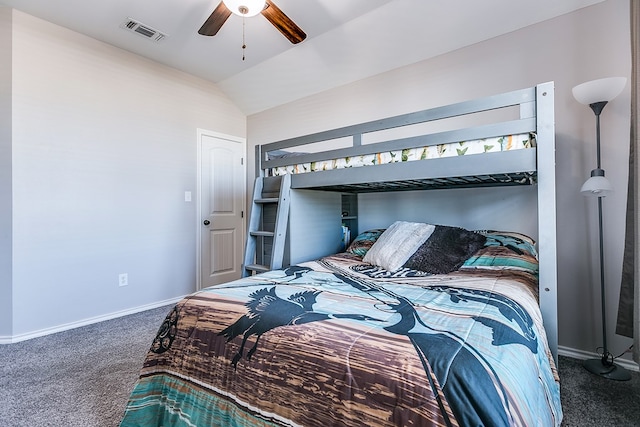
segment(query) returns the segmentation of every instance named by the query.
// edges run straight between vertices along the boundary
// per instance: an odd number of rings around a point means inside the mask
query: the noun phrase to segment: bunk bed
[[[559,426],[562,420],[557,369],[557,273],[555,247],[555,152],[553,82],[525,89],[257,146],[256,171],[260,180],[276,182],[285,173],[290,181],[292,207],[305,195],[479,187],[537,186],[537,241],[516,231],[474,230],[436,224],[396,221],[383,229],[367,230],[356,237],[343,253],[325,253],[313,260],[310,253],[289,257],[295,264],[196,292],[182,300],[170,311],[155,337],[125,411],[121,426],[326,426],[414,426],[518,425]],[[451,128],[408,136],[398,129],[443,120],[453,120]],[[313,143],[347,139],[351,146],[314,152]],[[457,118],[489,111],[493,123],[467,124]],[[305,242],[323,251],[333,246],[334,233],[320,232],[328,242]],[[382,130],[385,140],[368,144],[367,135]],[[522,149],[504,149],[504,141],[519,141]],[[441,156],[449,149],[456,156]],[[518,118],[509,118],[515,108]]]

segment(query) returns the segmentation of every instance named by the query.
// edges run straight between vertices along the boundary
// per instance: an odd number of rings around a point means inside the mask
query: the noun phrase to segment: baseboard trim
[[[157,308],[170,304],[174,304],[185,297],[174,298],[149,304],[94,317],[53,327],[18,335],[8,336],[0,336],[0,345],[7,344],[11,344],[64,331],[105,321]]]
[[[600,358],[599,354],[570,348],[562,346],[558,346],[558,354],[564,356],[569,357],[580,360],[584,360],[596,358]],[[626,369],[631,371],[640,372],[640,368],[638,364],[631,360],[619,358],[615,360],[615,363]]]

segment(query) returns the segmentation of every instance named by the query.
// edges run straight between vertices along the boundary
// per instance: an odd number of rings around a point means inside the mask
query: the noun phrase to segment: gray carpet
[[[170,308],[165,307],[14,344],[0,346],[0,425],[7,427],[103,427],[118,426],[128,398],[147,352],[160,324]]]
[[[160,323],[171,307],[164,307],[117,319],[11,345],[0,345],[0,425],[4,427],[38,427],[42,426],[69,427],[117,427],[145,355]],[[565,427],[640,426],[640,375],[634,371],[632,381],[618,382],[604,379],[586,372],[577,360],[561,357],[559,363]]]
[[[609,380],[590,373],[582,367],[581,361],[565,357],[559,357],[559,368],[561,383],[561,397],[564,415],[562,426],[567,427],[636,427],[640,426],[640,373],[633,371],[631,381],[619,381]]]

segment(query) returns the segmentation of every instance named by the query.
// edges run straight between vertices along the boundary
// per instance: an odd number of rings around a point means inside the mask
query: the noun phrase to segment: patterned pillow
[[[535,248],[535,240],[524,234],[516,232],[512,232],[489,230],[477,231],[486,236],[487,240],[485,246],[504,246],[519,254],[522,253],[526,253],[537,259],[538,254]]]
[[[346,250],[346,252],[362,257],[364,257],[369,250],[378,239],[385,229],[373,229],[364,232],[358,235],[352,242]]]
[[[493,269],[509,269],[527,271],[537,275],[539,271],[537,252],[535,248],[535,241],[528,236],[519,233],[495,231],[481,231],[480,233],[486,236],[487,240],[483,248],[479,250],[462,265],[459,269],[472,269],[476,268]]]

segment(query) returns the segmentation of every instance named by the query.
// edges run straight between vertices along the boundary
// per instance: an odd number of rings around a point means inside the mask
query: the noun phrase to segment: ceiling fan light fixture
[[[264,9],[266,2],[265,0],[223,0],[224,3],[229,10],[234,14],[244,17],[250,17],[254,16],[258,14]]]

